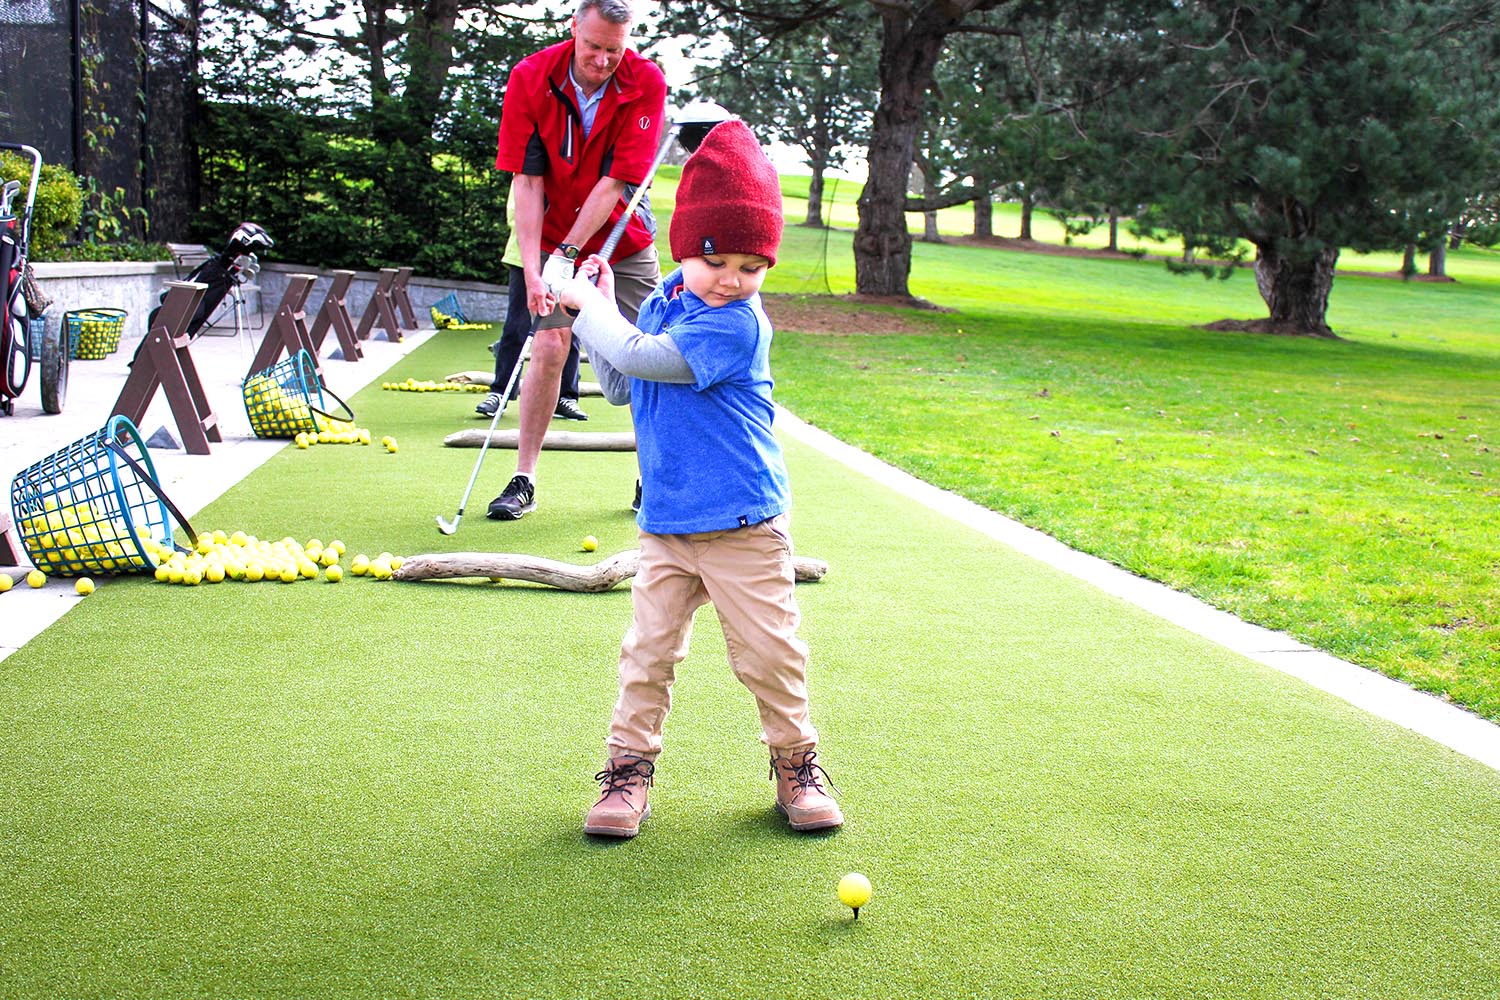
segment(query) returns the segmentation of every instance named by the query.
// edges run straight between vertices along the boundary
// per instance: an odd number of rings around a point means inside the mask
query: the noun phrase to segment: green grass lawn
[[[628,588],[587,596],[513,582],[172,585],[113,580],[0,666],[0,997],[662,997],[1494,998],[1500,965],[1500,773],[1162,621],[789,443],[798,551],[832,564],[825,581],[800,587],[816,723],[849,823],[834,836],[792,836],[774,812],[751,698],[730,676],[716,619],[704,608],[678,679],[649,822],[637,841],[601,845],[580,833],[616,688],[614,662],[631,612]],[[781,402],[849,441],[1118,562],[1482,708],[1494,705],[1494,602],[1496,479],[1494,281],[1435,286],[1339,278],[1333,322],[1347,340],[1321,343],[1199,332],[1192,324],[1259,313],[1251,282],[1172,278],[1159,266],[918,245],[913,290],[954,311],[906,315],[913,332],[875,336],[778,331],[774,359]],[[470,395],[395,393],[371,387],[351,397],[358,423],[401,448],[288,447],[193,519],[198,528],[345,541],[349,552],[507,551],[588,563],[579,540],[597,535],[602,556],[634,546],[632,455],[546,452],[536,514],[504,526],[481,516],[513,469],[514,452],[492,450],[459,533],[439,535],[433,516],[451,517],[478,452],[441,446],[446,432],[480,426]],[[790,227],[771,292],[850,287],[849,235]],[[492,330],[442,332],[386,376],[432,378],[482,365]],[[876,897],[854,923],[833,888],[852,869],[871,877]],[[586,399],[590,431],[624,429],[626,413]]]
[[[798,551],[831,562],[825,581],[800,587],[815,714],[849,821],[835,836],[795,837],[775,815],[751,699],[730,676],[716,619],[705,608],[678,683],[650,819],[637,841],[601,845],[580,833],[615,689],[614,662],[629,615],[628,587],[597,596],[490,582],[164,585],[138,579],[112,581],[0,666],[0,997],[951,997],[1493,997],[1500,965],[1500,774],[1112,598],[791,445]],[[287,448],[195,518],[197,527],[343,540],[352,552],[513,551],[583,562],[579,539],[597,534],[603,555],[631,546],[631,455],[546,453],[537,513],[503,526],[477,514],[510,474],[514,453],[491,451],[469,515],[454,537],[439,535],[432,517],[452,514],[477,452],[441,447],[442,434],[473,425],[472,396],[383,392],[372,386],[351,398],[360,425],[399,438],[399,454],[358,447]],[[397,365],[392,377],[428,378],[474,366],[491,333],[447,331]],[[843,366],[824,339],[786,334],[784,386],[802,393],[818,365]],[[833,896],[838,877],[853,869],[871,877],[876,896],[856,924]],[[895,392],[854,367],[841,396]],[[620,429],[626,416],[593,400],[588,430]],[[935,437],[984,434],[951,418]],[[871,354],[873,373],[898,362]]]
[[[1457,284],[1412,283],[1344,275],[1334,285],[1330,321],[1344,339],[1330,342],[1202,331],[1195,324],[1265,315],[1248,271],[1223,282],[1171,275],[1157,262],[1085,259],[917,243],[911,290],[952,311],[905,314],[911,334],[828,336],[778,329],[775,359],[780,399],[799,415],[937,485],[944,486],[1144,576],[1167,583],[1244,617],[1500,718],[1500,554],[1493,527],[1500,514],[1500,256],[1480,250],[1453,255]],[[804,291],[824,233],[791,227],[788,280],[771,290]],[[835,292],[853,288],[848,235],[833,233],[825,271]]]

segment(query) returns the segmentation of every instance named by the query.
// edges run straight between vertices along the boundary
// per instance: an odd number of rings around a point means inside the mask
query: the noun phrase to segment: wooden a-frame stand
[[[335,270],[330,288],[314,321],[309,334],[314,356],[321,350],[322,344],[330,328],[335,332],[345,361],[359,361],[363,355],[346,302],[347,293],[356,273],[350,270]]]
[[[204,283],[169,281],[165,283],[166,296],[137,354],[111,415],[123,415],[139,427],[158,388],[164,391],[186,451],[196,455],[210,455],[210,442],[222,441],[215,416],[210,409],[189,348],[190,337],[184,332],[207,288]]]
[[[315,345],[311,339],[305,317],[305,303],[317,278],[313,275],[293,274],[288,277],[288,284],[281,303],[271,321],[264,337],[247,373],[247,378],[275,364],[284,352],[289,356],[295,356],[299,350],[307,350],[319,377],[323,374]]]
[[[356,333],[357,339],[364,340],[372,337],[377,319],[390,342],[399,342],[403,340],[402,328],[396,314],[392,291],[399,270],[395,268],[383,268],[372,295],[363,312]]]
[[[403,328],[414,333],[419,327],[413,306],[408,291],[408,284],[414,269],[410,267],[400,267],[390,293],[398,309]]]

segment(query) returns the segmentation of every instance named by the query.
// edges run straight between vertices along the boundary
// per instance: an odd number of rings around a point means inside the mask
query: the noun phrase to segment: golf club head
[[[435,519],[441,533],[445,535],[453,535],[457,529],[461,515],[450,522],[439,515]]]
[[[718,103],[707,101],[699,101],[687,105],[674,117],[673,124],[677,130],[679,143],[690,153],[695,152],[713,126],[721,122],[735,117]]]

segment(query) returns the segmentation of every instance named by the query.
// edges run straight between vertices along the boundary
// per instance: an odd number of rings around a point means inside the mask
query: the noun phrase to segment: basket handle
[[[196,547],[198,536],[186,517],[165,494],[150,474],[120,446],[110,439],[105,442],[106,446],[126,462],[155,495],[181,527],[185,530],[189,537],[191,546]],[[183,549],[174,542],[174,548]]]
[[[352,410],[346,402],[325,385],[320,385],[321,391],[334,400],[346,415],[340,417],[314,406],[309,405],[310,410],[327,418],[348,421],[353,421],[355,418]]]

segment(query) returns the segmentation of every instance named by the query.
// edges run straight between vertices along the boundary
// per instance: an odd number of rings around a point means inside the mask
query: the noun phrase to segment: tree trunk
[[[1324,248],[1311,260],[1299,261],[1279,256],[1272,245],[1259,245],[1255,269],[1257,286],[1270,311],[1270,327],[1273,331],[1325,337],[1336,336],[1326,321],[1327,306],[1339,253],[1338,248]]]
[[[808,155],[808,162],[812,171],[807,210],[804,225],[809,227],[824,228],[822,201],[825,185],[825,175],[835,145],[830,124],[829,104],[839,96],[819,88],[812,111],[811,126],[802,147]],[[828,223],[831,227],[831,208]]]
[[[590,566],[573,564],[525,554],[470,552],[413,555],[406,558],[392,577],[398,581],[417,581],[474,577],[487,577],[496,582],[503,580],[536,583],[574,592],[593,593],[604,592],[637,574],[639,566],[639,550],[631,549],[606,558]],[[797,582],[817,582],[827,575],[829,567],[826,561],[798,556],[793,559],[794,577]]]
[[[923,242],[934,243],[942,243],[943,241],[938,229],[937,210],[930,210],[923,213],[924,221],[924,229]],[[938,190],[929,165],[924,164],[923,175],[923,186],[924,196],[928,198],[936,197]]]
[[[868,157],[868,178],[859,201],[859,224],[853,243],[856,273],[856,290],[859,294],[908,297],[912,244],[905,217],[906,188],[924,96],[932,85],[934,65],[943,50],[944,27],[909,23],[914,14],[894,5],[880,7],[883,28],[879,65],[880,99],[874,117]]]
[[[1109,237],[1107,250],[1114,252],[1119,252],[1118,238],[1119,224],[1119,211],[1115,208],[1111,207],[1108,211],[1108,229]]]
[[[1428,274],[1435,277],[1446,277],[1445,267],[1448,244],[1446,235],[1435,243],[1429,255]]]
[[[1416,262],[1415,262],[1417,250],[1415,243],[1407,243],[1404,248],[1403,258],[1400,270],[1403,279],[1408,279],[1416,273]]]
[[[824,227],[822,215],[822,199],[824,187],[824,164],[818,163],[813,166],[813,171],[810,183],[807,210],[804,222],[804,226],[820,228]]]
[[[974,223],[973,236],[981,238],[993,238],[993,197],[989,190],[975,177],[975,186],[981,193],[977,195],[973,202],[974,212]]]
[[[1021,201],[1021,215],[1019,240],[1032,240],[1032,226],[1033,204],[1032,196],[1029,191],[1022,194]]]

